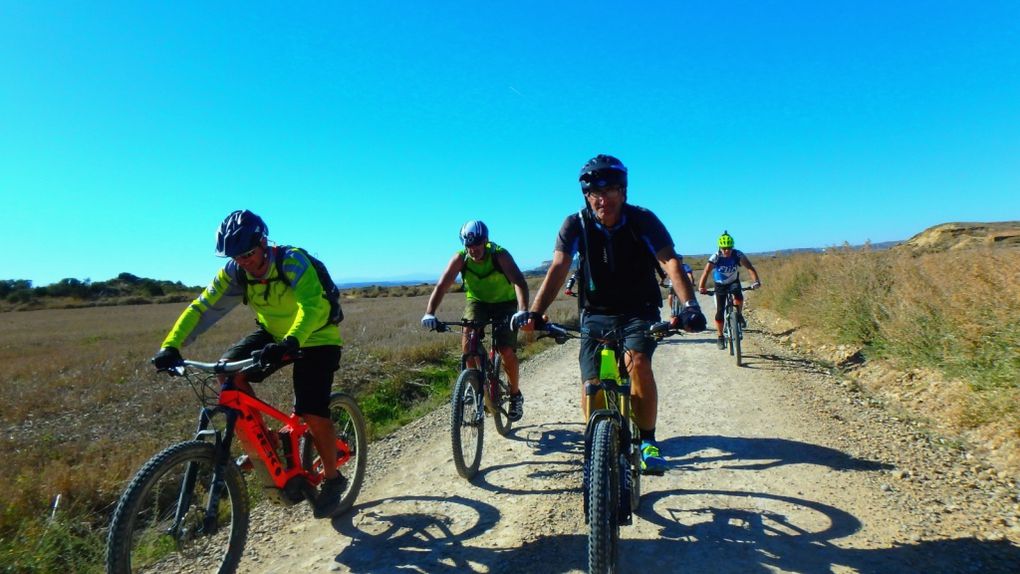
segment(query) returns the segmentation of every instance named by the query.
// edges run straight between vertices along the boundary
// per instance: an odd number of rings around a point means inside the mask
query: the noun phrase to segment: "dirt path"
[[[939,439],[895,418],[806,360],[793,356],[756,328],[753,318],[746,343],[747,367],[738,369],[708,334],[676,337],[661,345],[654,358],[660,394],[658,437],[672,469],[665,477],[644,477],[641,509],[634,525],[622,528],[622,572],[1020,572],[1020,508],[1014,478],[990,476],[964,452],[941,446]],[[309,572],[423,572],[564,573],[585,571],[586,534],[580,493],[583,432],[578,404],[577,344],[573,342],[544,353],[524,365],[522,375],[527,414],[508,438],[499,437],[489,423],[480,473],[470,483],[457,476],[450,456],[448,412],[441,410],[371,446],[369,477],[353,512],[332,522],[315,521],[305,507],[257,510],[241,571],[270,573]]]

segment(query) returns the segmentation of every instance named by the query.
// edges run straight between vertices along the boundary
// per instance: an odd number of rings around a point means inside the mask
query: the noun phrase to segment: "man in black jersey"
[[[650,362],[657,343],[645,334],[649,326],[659,320],[662,301],[656,266],[661,266],[684,303],[682,311],[673,320],[673,325],[695,333],[705,329],[706,321],[697,303],[690,280],[682,270],[683,260],[675,251],[671,237],[661,222],[651,211],[627,203],[627,169],[616,157],[599,155],[587,162],[581,171],[579,178],[586,205],[581,211],[566,218],[557,236],[552,263],[522,326],[526,331],[540,326],[543,314],[555,298],[570,271],[574,253],[580,254],[577,291],[580,297],[582,341],[579,359],[584,386],[598,381],[595,339],[587,336],[622,328],[626,334],[627,365],[632,383],[632,408],[641,433],[642,471],[661,475],[667,467],[656,442],[657,388]],[[591,415],[586,409],[585,420]],[[582,388],[582,407],[585,402]]]

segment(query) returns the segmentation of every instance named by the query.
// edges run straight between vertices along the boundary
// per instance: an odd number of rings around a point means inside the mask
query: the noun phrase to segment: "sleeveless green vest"
[[[468,300],[474,300],[485,303],[499,303],[516,300],[516,293],[513,286],[496,263],[495,258],[496,254],[504,251],[503,247],[489,241],[486,245],[486,253],[481,262],[476,262],[468,255],[467,250],[463,249],[459,252],[465,263],[462,276]]]

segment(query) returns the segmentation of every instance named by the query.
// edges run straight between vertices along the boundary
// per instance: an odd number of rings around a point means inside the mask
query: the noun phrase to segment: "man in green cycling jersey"
[[[158,370],[165,370],[180,364],[182,360],[179,349],[192,341],[239,303],[248,304],[256,314],[258,327],[224,352],[220,360],[233,361],[254,357],[265,367],[257,380],[261,380],[280,367],[282,361],[301,349],[293,367],[294,412],[302,417],[311,430],[315,446],[322,460],[337,460],[336,433],[330,417],[329,406],[333,376],[339,366],[342,342],[338,326],[330,321],[331,307],[317,273],[307,255],[298,248],[268,247],[268,228],[260,217],[248,210],[231,212],[221,224],[217,234],[216,254],[229,259],[210,284],[182,313],[151,361]],[[315,517],[329,517],[339,503],[346,484],[334,465],[324,464],[325,479],[313,505]],[[234,380],[237,389],[255,395],[244,375],[237,374]],[[282,258],[282,265],[277,265],[276,258]]]
[[[523,417],[523,397],[519,388],[519,364],[515,350],[517,335],[510,327],[510,318],[526,314],[529,296],[526,280],[511,255],[505,249],[489,240],[487,227],[481,220],[471,220],[464,224],[459,235],[464,248],[455,254],[442,274],[428,301],[426,311],[421,321],[423,327],[433,330],[439,325],[435,313],[448,289],[453,285],[458,274],[462,275],[467,297],[464,319],[484,324],[493,319],[493,343],[500,354],[510,387],[510,406],[507,417],[514,422]],[[469,328],[464,331],[462,342],[463,351],[467,353],[468,335],[473,330]]]
[[[656,267],[662,267],[684,304],[684,308],[672,321],[674,326],[690,331],[704,331],[706,322],[696,300],[691,283],[682,269],[682,258],[675,251],[672,239],[660,220],[651,211],[627,203],[627,169],[615,156],[599,155],[584,164],[579,179],[586,204],[581,211],[566,218],[558,234],[551,265],[527,316],[514,320],[526,330],[541,327],[542,315],[553,301],[570,270],[575,253],[580,256],[577,277],[582,337],[579,361],[583,381],[582,404],[586,421],[590,415],[585,399],[599,375],[595,353],[598,343],[595,338],[608,331],[623,330],[627,335],[624,343],[632,386],[632,406],[641,436],[642,470],[656,475],[667,470],[655,437],[657,417],[657,387],[652,368],[652,356],[657,343],[647,335],[648,328],[659,320],[662,301]]]
[[[759,275],[745,254],[739,250],[734,249],[734,238],[725,231],[717,240],[719,251],[712,255],[707,262],[699,281],[699,292],[703,294],[707,293],[706,285],[708,276],[712,274],[715,286],[715,294],[716,308],[715,321],[718,335],[717,344],[720,349],[725,349],[726,345],[723,333],[723,322],[727,295],[732,292],[734,296],[734,304],[738,319],[742,327],[746,325],[742,312],[743,298],[739,275],[739,267],[743,266],[748,269],[753,282],[749,289],[754,289],[761,286]]]

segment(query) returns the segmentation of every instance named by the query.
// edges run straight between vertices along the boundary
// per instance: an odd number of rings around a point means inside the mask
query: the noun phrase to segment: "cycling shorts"
[[[301,347],[301,357],[294,362],[292,383],[295,397],[294,412],[299,415],[309,414],[329,418],[329,405],[334,374],[338,370],[342,347],[336,345]],[[253,351],[261,350],[264,346],[275,341],[272,334],[260,327],[226,350],[221,358],[223,360],[237,360],[250,358]],[[262,377],[252,380],[256,382],[278,370],[280,366],[268,368]]]
[[[486,324],[490,319],[493,323],[493,342],[497,348],[508,347],[516,347],[517,341],[517,332],[510,330],[509,321],[513,314],[518,310],[516,301],[496,303],[489,303],[468,299],[465,309],[463,320]]]
[[[724,285],[715,284],[715,298],[716,308],[715,321],[722,323],[724,317],[727,294],[732,292],[734,296],[735,305],[742,305],[743,301],[741,284],[738,280],[732,283]]]
[[[582,312],[581,321],[581,341],[579,358],[582,380],[586,381],[598,378],[600,359],[598,352],[599,343],[598,338],[615,331],[624,333],[624,349],[646,355],[650,360],[658,343],[647,334],[648,328],[659,319],[657,308],[645,314],[611,315]]]

